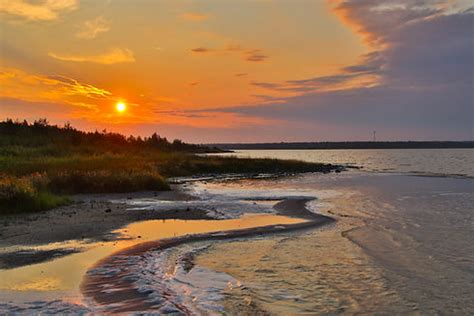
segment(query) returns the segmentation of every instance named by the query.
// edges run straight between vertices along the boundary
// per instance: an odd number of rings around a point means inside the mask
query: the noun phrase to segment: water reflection
[[[124,238],[110,242],[95,242],[87,243],[77,240],[40,246],[34,249],[53,249],[57,247],[66,247],[80,248],[87,247],[86,251],[68,256],[44,263],[32,265],[10,270],[0,271],[0,299],[5,300],[16,300],[20,291],[29,294],[48,292],[45,296],[79,298],[79,285],[87,269],[100,259],[122,249],[147,241],[173,237],[189,234],[202,233],[235,229],[240,229],[277,224],[289,224],[301,222],[303,220],[281,216],[264,214],[262,215],[247,215],[237,219],[227,220],[154,220],[134,223],[116,231],[114,231]]]

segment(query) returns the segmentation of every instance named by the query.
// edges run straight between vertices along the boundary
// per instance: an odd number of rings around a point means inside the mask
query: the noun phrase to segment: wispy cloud
[[[134,56],[132,51],[128,49],[114,48],[105,53],[96,55],[77,55],[59,54],[51,52],[47,54],[53,58],[63,61],[78,62],[86,62],[103,64],[107,65],[119,63],[125,63],[134,62],[135,60]]]
[[[206,20],[209,18],[209,15],[195,12],[187,12],[180,14],[180,17],[185,20],[194,22],[198,22]]]
[[[191,49],[191,52],[195,54],[202,54],[213,53],[217,54],[228,53],[236,53],[240,55],[242,59],[251,62],[263,62],[270,57],[263,53],[262,49],[245,49],[239,45],[229,45],[222,48],[218,48],[198,47]]]
[[[9,68],[0,72],[0,85],[2,88],[0,91],[0,98],[6,98],[26,101],[31,102],[52,102],[72,105],[78,107],[91,109],[96,107],[96,104],[107,100],[112,97],[112,93],[105,89],[100,88],[90,84],[82,83],[72,78],[60,75],[54,75],[48,76],[37,74],[28,73],[19,69]]]
[[[63,76],[57,75],[55,76],[49,76],[43,79],[46,80],[50,80],[49,84],[52,84],[61,88],[65,95],[77,95],[86,97],[94,99],[102,99],[111,96],[110,92],[104,89],[98,88],[92,85],[88,84],[81,83],[74,79]]]
[[[266,55],[262,53],[263,52],[259,49],[254,49],[256,50],[251,50],[244,52],[245,58],[245,60],[253,62],[262,62],[266,60],[269,56]]]
[[[289,80],[280,83],[266,82],[251,82],[252,85],[264,89],[294,94],[300,94],[347,89],[352,89],[358,87],[367,87],[374,86],[380,83],[381,77],[383,73],[384,59],[382,55],[378,52],[372,52],[361,56],[359,63],[341,68],[338,72],[330,75],[320,76],[306,79],[296,80]]]
[[[214,51],[216,51],[208,48],[202,47],[198,47],[190,50],[194,53],[205,53]]]
[[[78,6],[78,0],[43,0],[32,2],[33,1],[17,0],[0,0],[0,12],[6,14],[30,20],[34,20],[45,21],[57,19],[60,13],[70,11],[76,9]]]
[[[110,22],[106,20],[103,16],[99,16],[92,20],[85,21],[80,27],[80,30],[76,33],[76,37],[84,39],[92,39],[98,36],[98,35],[109,31],[111,27],[110,26]]]

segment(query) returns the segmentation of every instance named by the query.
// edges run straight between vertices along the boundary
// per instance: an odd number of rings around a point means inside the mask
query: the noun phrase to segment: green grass
[[[134,153],[114,153],[93,154],[69,153],[62,155],[47,155],[41,148],[36,151],[30,148],[24,149],[28,154],[0,156],[0,214],[39,211],[53,208],[68,203],[67,195],[82,193],[104,193],[127,192],[151,190],[170,190],[166,179],[170,177],[187,176],[202,174],[237,173],[276,173],[323,172],[330,171],[332,167],[326,165],[287,160],[263,159],[243,159],[232,157],[204,157],[186,153],[146,151]],[[11,149],[17,153],[19,149]]]
[[[242,159],[233,157],[199,156],[185,150],[205,150],[204,146],[190,145],[177,141],[170,143],[160,138],[152,138],[143,140],[133,139],[129,140],[118,134],[95,133],[89,134],[74,130],[43,125],[31,125],[8,122],[0,123],[0,188],[0,214],[42,211],[66,204],[72,201],[66,196],[81,193],[113,193],[152,190],[170,190],[167,179],[171,177],[226,173],[278,173],[329,172],[334,166],[296,161],[269,159]]]
[[[15,213],[40,211],[49,209],[64,205],[70,202],[69,198],[51,193],[43,184],[44,179],[39,179],[43,177],[37,175],[33,175],[29,177],[14,178],[7,176],[0,177],[0,214],[10,214]]]

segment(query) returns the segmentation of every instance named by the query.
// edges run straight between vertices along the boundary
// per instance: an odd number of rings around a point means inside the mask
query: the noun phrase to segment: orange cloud
[[[98,36],[99,34],[107,32],[110,30],[110,22],[106,20],[103,16],[100,16],[92,20],[86,21],[81,25],[81,29],[80,31],[76,33],[76,37],[83,39],[92,39]]]
[[[112,97],[112,93],[104,89],[99,88],[89,84],[82,83],[74,79],[63,76],[45,76],[28,73],[18,69],[6,69],[0,72],[0,85],[3,89],[0,89],[0,98],[7,98],[21,100],[31,102],[55,102],[68,104],[77,107],[92,109],[97,108],[97,104]]]
[[[265,61],[268,57],[268,56],[261,53],[261,50],[257,49],[253,50],[246,51],[244,54],[245,56],[245,60],[255,62],[260,62]]]
[[[81,62],[86,62],[103,64],[107,65],[119,63],[123,63],[134,62],[135,60],[134,56],[132,51],[128,49],[114,48],[105,53],[96,55],[66,55],[58,54],[51,52],[47,54],[51,57],[62,61]]]
[[[264,54],[261,49],[253,49],[247,50],[243,48],[239,45],[229,45],[225,47],[217,49],[204,47],[199,47],[191,49],[191,52],[195,54],[218,53],[239,53],[244,60],[252,62],[262,62],[269,58],[269,56]]]
[[[42,20],[44,21],[57,19],[60,13],[73,10],[78,7],[78,0],[47,0],[37,1],[33,3],[22,0],[2,0],[0,3],[0,12],[30,20]]]

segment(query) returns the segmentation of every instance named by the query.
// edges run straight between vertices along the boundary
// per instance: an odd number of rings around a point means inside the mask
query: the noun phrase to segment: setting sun
[[[121,113],[125,111],[126,109],[126,104],[123,102],[117,102],[116,105],[116,110]]]

